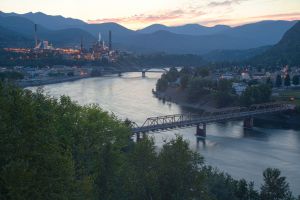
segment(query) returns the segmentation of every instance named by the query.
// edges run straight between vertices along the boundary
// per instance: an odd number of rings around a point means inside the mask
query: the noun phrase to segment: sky
[[[0,10],[4,12],[14,12],[18,13],[37,12],[42,12],[51,15],[61,15],[65,17],[70,17],[80,19],[86,22],[92,23],[115,22],[134,30],[143,28],[152,24],[162,24],[172,26],[195,23],[207,26],[213,26],[218,24],[222,24],[234,26],[264,20],[300,20],[300,0],[0,0]]]

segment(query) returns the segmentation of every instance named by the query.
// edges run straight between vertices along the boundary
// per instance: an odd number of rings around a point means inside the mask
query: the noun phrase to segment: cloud
[[[202,20],[198,22],[203,25],[213,26],[211,25],[223,24],[235,26],[243,25],[244,24],[256,22],[266,20],[300,20],[300,12],[295,12],[291,13],[280,13],[267,15],[253,16],[242,18],[228,18],[216,19],[212,19]]]
[[[214,1],[209,3],[208,6],[209,7],[217,7],[230,6],[234,4],[238,4],[244,1],[248,1],[246,0],[227,0],[223,1]]]
[[[270,19],[270,20],[274,19],[278,19],[293,20],[300,20],[300,12],[295,12],[291,13],[281,13],[266,15],[251,17],[253,19]]]
[[[187,19],[188,18],[192,18],[201,16],[205,14],[204,12],[199,9],[189,8],[187,9],[180,9],[170,10],[165,12],[161,12],[154,15],[155,14],[139,14],[128,17],[112,18],[105,18],[93,20],[88,20],[88,23],[94,23],[92,24],[99,23],[111,22],[122,23],[133,23],[131,22],[138,23],[158,23],[175,20],[183,18]]]

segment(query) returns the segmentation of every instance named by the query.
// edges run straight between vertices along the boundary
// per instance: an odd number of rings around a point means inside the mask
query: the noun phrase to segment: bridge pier
[[[206,137],[206,124],[204,123],[202,127],[203,128],[200,128],[200,124],[197,124],[196,132],[196,136],[202,137]]]
[[[141,140],[140,133],[136,133],[136,142],[140,141]]]
[[[244,121],[244,128],[247,129],[252,129],[253,127],[253,117],[247,117],[249,118],[245,118]]]
[[[146,76],[146,72],[144,71],[142,71],[142,77],[145,78]]]
[[[142,141],[141,140],[146,138],[147,137],[146,133],[142,133],[136,133],[136,142]],[[142,134],[142,138],[141,135],[141,134]]]

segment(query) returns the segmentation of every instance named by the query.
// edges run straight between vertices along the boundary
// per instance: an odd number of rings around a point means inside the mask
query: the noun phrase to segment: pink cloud
[[[186,9],[188,10],[180,9],[175,9],[177,10],[173,10],[162,13],[160,13],[156,15],[151,14],[147,15],[148,14],[142,14],[134,15],[129,17],[111,18],[107,18],[92,20],[88,20],[88,23],[92,23],[92,24],[109,22],[124,23],[159,23],[168,21],[172,21],[177,19],[186,18],[192,18],[201,16],[205,14],[205,13],[198,9]]]
[[[224,1],[214,1],[209,3],[208,6],[211,7],[227,6],[230,6],[234,4],[238,4],[242,2],[243,1],[248,1],[246,0],[226,0]]]
[[[205,25],[211,26],[219,24],[223,24],[235,26],[242,25],[248,23],[250,23],[265,20],[300,20],[300,12],[295,12],[293,13],[282,13],[266,15],[256,16],[244,18],[236,19],[229,18],[217,19],[211,19],[203,20],[199,21],[200,24]]]

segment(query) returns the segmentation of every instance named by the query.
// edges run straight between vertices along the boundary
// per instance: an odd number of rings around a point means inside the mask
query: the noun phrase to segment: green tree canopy
[[[299,78],[300,80],[299,76],[295,75],[295,77],[294,75],[292,81],[293,85],[299,85]]]
[[[264,183],[261,187],[261,198],[265,200],[292,200],[292,196],[289,187],[288,183],[286,182],[286,178],[281,176],[281,172],[277,169],[267,168],[263,173]]]

